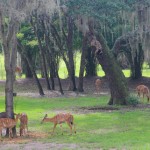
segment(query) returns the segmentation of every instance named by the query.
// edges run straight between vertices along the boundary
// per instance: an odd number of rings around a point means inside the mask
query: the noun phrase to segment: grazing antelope
[[[20,78],[22,75],[22,71],[21,67],[17,66],[16,65],[15,72]]]
[[[16,119],[6,118],[0,118],[0,133],[2,136],[2,129],[4,128],[8,128],[9,130],[9,138],[13,137],[12,136],[12,129],[15,125],[16,127],[16,125],[18,121],[18,120],[21,116],[22,115],[18,114],[16,115]]]
[[[100,79],[96,79],[95,82],[95,86],[97,94],[98,93],[100,93],[101,86],[102,82]]]
[[[150,96],[150,92],[148,87],[144,85],[139,85],[136,87],[136,91],[139,97],[140,97],[142,93],[143,95],[143,102],[144,100],[144,96],[148,97],[147,98],[147,102],[149,102]]]
[[[66,122],[70,128],[71,135],[72,133],[72,128],[74,125],[74,133],[76,133],[74,122],[74,120],[73,115],[72,115],[69,113],[63,114],[65,113],[60,113],[51,118],[47,118],[47,114],[46,114],[41,122],[41,123],[46,122],[53,122],[54,123],[53,132],[52,132],[53,134],[56,127],[58,123],[59,124],[60,124],[61,129],[62,129],[62,125],[61,124]]]
[[[21,113],[20,122],[20,136],[24,136],[28,131],[28,117],[26,113]],[[25,131],[26,128],[27,131]]]

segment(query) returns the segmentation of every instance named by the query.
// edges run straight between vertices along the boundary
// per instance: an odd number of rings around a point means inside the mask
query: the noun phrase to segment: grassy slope
[[[84,114],[77,111],[74,114],[76,127],[77,129],[77,134],[69,137],[69,129],[66,124],[63,124],[64,134],[62,137],[61,132],[59,125],[56,129],[56,133],[59,133],[52,136],[49,134],[48,138],[42,139],[38,139],[44,142],[67,143],[75,143],[79,145],[84,148],[94,149],[99,148],[103,148],[107,149],[111,148],[124,149],[122,148],[129,149],[138,149],[143,150],[150,149],[150,143],[149,145],[150,137],[150,121],[149,117],[150,115],[150,111],[146,109],[146,110],[119,111],[107,112],[88,113]],[[44,98],[40,99],[20,97],[15,97],[14,103],[15,111],[16,113],[21,112],[26,112],[29,116],[29,131],[45,132],[46,133],[52,131],[53,123],[46,123],[41,125],[40,122],[45,113],[48,113],[48,116],[53,116],[58,110],[67,111],[72,111],[72,108],[76,109],[80,107],[102,105],[106,105],[108,97],[107,96],[98,98],[99,97],[91,97],[69,98]],[[4,97],[0,97],[0,111],[4,111]]]

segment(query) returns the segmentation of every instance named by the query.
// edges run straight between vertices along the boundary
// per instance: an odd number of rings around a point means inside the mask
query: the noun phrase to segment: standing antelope
[[[102,82],[100,79],[96,79],[95,84],[96,92],[99,93],[100,93],[101,86]]]
[[[28,131],[28,117],[26,113],[21,113],[20,122],[20,136],[24,136]],[[26,128],[27,131],[25,131]]]
[[[22,75],[22,71],[21,67],[17,66],[16,65],[15,72],[20,78]]]
[[[47,114],[46,114],[41,122],[41,123],[46,122],[53,122],[54,123],[53,132],[52,132],[53,134],[56,127],[58,123],[59,124],[60,124],[61,129],[62,129],[62,125],[61,124],[66,122],[70,128],[71,135],[72,133],[72,128],[74,125],[74,133],[76,133],[74,122],[74,120],[73,115],[72,115],[69,113],[63,114],[65,113],[60,113],[51,118],[47,118]]]
[[[143,95],[143,102],[144,100],[144,96],[148,97],[147,98],[147,102],[149,102],[150,96],[150,92],[148,87],[144,85],[139,85],[136,87],[136,91],[139,97],[140,97],[142,93]]]
[[[12,137],[12,129],[15,125],[16,127],[16,125],[18,121],[18,120],[21,116],[22,115],[18,114],[16,115],[16,119],[6,118],[0,118],[0,133],[2,136],[2,129],[5,128],[9,128],[9,138]]]

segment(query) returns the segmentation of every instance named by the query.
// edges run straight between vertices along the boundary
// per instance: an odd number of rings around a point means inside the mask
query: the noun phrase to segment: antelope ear
[[[45,117],[49,116],[47,115],[46,113]]]

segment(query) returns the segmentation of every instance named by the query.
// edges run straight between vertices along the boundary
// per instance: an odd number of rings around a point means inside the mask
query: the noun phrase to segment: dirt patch
[[[59,150],[67,148],[68,149],[75,149],[79,148],[79,146],[75,144],[62,144],[52,143],[40,142],[36,139],[40,139],[45,138],[49,136],[49,134],[36,132],[32,132],[30,131],[27,136],[22,137],[18,136],[19,137],[10,139],[8,138],[3,138],[3,139],[0,143],[0,150],[21,150],[19,149],[24,150],[39,150],[43,149],[45,150],[54,149]]]
[[[58,80],[56,78],[54,79],[55,83],[55,91],[52,90],[48,91],[47,88],[45,79],[42,78],[40,79],[39,80],[43,88],[44,92],[44,97],[71,97],[92,95],[95,96],[106,95],[110,94],[109,85],[109,84],[106,78],[105,77],[101,78],[102,82],[100,94],[98,94],[96,93],[95,84],[95,80],[101,77],[94,76],[96,77],[85,77],[83,81],[84,91],[85,92],[80,93],[76,92],[68,91],[69,83],[69,79],[61,79],[61,82],[64,93],[64,95],[60,95],[62,94],[59,92]],[[14,84],[14,92],[16,92],[18,96],[26,96],[40,98],[41,96],[39,95],[37,86],[34,80],[35,79],[17,79]],[[132,80],[129,78],[127,78],[127,84],[128,82],[129,89],[131,92],[135,92],[136,85],[143,84],[149,87],[150,89],[150,78],[144,77],[142,78],[138,80]],[[0,84],[3,89],[4,89],[5,83],[5,81],[4,80],[0,80]],[[78,78],[76,78],[76,85],[78,85]],[[4,96],[4,92],[1,92],[0,94]],[[2,90],[4,91],[6,90]]]
[[[77,145],[75,144],[64,144],[50,143],[34,142],[30,143],[22,144],[13,144],[9,145],[11,144],[6,144],[0,147],[1,150],[43,150],[41,149],[46,150],[51,150],[49,149],[55,150],[70,149],[68,150],[79,149],[81,148]]]
[[[2,143],[5,144],[10,144],[23,143],[30,142],[37,139],[41,138],[45,138],[49,135],[45,133],[36,132],[32,132],[30,130],[26,136],[21,136],[23,137],[18,136],[15,138],[11,138],[11,139],[3,137],[3,138],[0,144]]]

